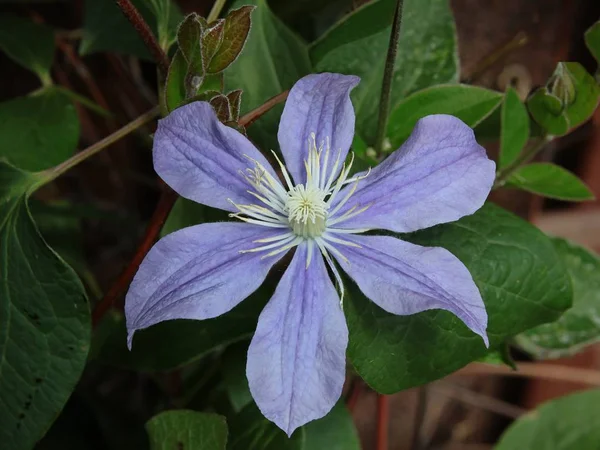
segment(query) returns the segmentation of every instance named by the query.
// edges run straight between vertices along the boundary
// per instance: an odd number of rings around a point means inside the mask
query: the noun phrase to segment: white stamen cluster
[[[348,165],[340,161],[341,151],[337,155],[334,162],[331,157],[329,138],[317,148],[315,133],[311,133],[308,143],[309,147],[308,159],[304,161],[306,172],[306,183],[294,185],[287,170],[277,155],[273,152],[282,172],[286,187],[266,170],[260,162],[251,159],[255,168],[248,168],[242,175],[254,189],[247,191],[258,200],[259,204],[242,205],[233,203],[240,212],[230,215],[246,222],[263,226],[283,229],[281,234],[270,238],[254,241],[259,244],[266,244],[242,252],[269,251],[263,257],[272,256],[288,250],[304,241],[308,243],[307,268],[312,258],[314,244],[316,244],[330,265],[339,282],[339,277],[329,255],[329,251],[346,262],[345,257],[332,244],[355,246],[357,245],[334,235],[338,234],[363,232],[368,230],[338,229],[334,226],[367,210],[368,206],[361,208],[353,207],[340,216],[336,215],[356,190],[359,181],[369,175],[348,178],[353,162],[353,154]],[[333,207],[341,188],[350,183],[355,183],[345,196]],[[339,169],[339,176],[335,178]]]

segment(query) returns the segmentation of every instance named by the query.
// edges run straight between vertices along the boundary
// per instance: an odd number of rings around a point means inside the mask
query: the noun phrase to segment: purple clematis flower
[[[360,235],[372,229],[409,232],[458,219],[479,210],[491,190],[496,167],[475,140],[472,130],[457,118],[446,115],[431,115],[420,120],[406,143],[371,171],[350,177],[351,162],[344,164],[353,138],[355,118],[349,95],[360,79],[335,73],[304,76],[291,90],[280,122],[278,138],[286,165],[277,159],[284,180],[245,136],[219,122],[209,103],[197,102],[181,107],[159,122],[154,141],[154,166],[161,178],[183,197],[230,212],[240,222],[206,223],[183,229],[162,238],[147,255],[132,283],[125,302],[129,347],[136,331],[168,319],[211,319],[232,309],[259,287],[272,267],[292,248],[296,251],[275,292],[261,314],[247,356],[247,376],[251,393],[262,413],[290,435],[297,427],[327,414],[340,397],[345,376],[345,355],[349,334],[342,307],[343,289],[335,259],[369,299],[391,314],[406,315],[430,309],[444,309],[453,313],[486,342],[487,315],[479,292],[467,268],[444,248],[424,248],[390,236]],[[328,266],[340,286],[340,296],[328,275]]]

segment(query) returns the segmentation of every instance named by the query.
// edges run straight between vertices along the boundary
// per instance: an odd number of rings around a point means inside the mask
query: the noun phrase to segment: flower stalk
[[[169,59],[163,50],[146,22],[135,6],[131,2],[130,0],[115,0],[118,6],[140,36],[158,65],[159,70],[162,76],[166,77],[169,66]]]
[[[387,125],[388,118],[390,110],[391,98],[392,81],[397,53],[401,24],[403,0],[397,0],[396,7],[393,20],[389,46],[385,66],[380,101],[378,121],[375,149],[377,155],[382,157],[383,151],[383,147]]]
[[[554,138],[553,136],[547,135],[541,138],[539,142],[538,142],[526,151],[518,158],[514,162],[498,172],[496,178],[493,189],[496,189],[503,186],[508,178],[519,168],[530,161],[550,143]]]

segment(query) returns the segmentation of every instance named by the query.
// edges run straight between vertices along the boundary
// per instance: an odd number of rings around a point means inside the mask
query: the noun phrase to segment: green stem
[[[377,131],[375,146],[375,150],[378,156],[382,156],[385,136],[390,108],[391,98],[392,81],[397,53],[401,24],[403,0],[397,0],[393,21],[388,50],[385,66],[382,84]]]
[[[216,0],[207,18],[207,22],[211,22],[217,19],[218,19],[219,16],[226,2],[226,0]]]
[[[155,107],[150,110],[118,130],[98,142],[87,148],[60,164],[54,167],[41,172],[41,177],[40,181],[36,186],[36,188],[48,183],[78,164],[119,140],[128,134],[152,121],[159,114],[159,107]]]
[[[546,135],[541,138],[540,141],[531,147],[512,163],[497,173],[496,180],[492,189],[496,189],[503,186],[508,178],[520,167],[533,159],[539,152],[545,148],[547,144],[553,140],[553,136]]]

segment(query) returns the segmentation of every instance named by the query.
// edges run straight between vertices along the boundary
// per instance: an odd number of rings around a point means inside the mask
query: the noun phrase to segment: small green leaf
[[[150,53],[137,32],[118,7],[114,0],[85,0],[84,5],[83,36],[79,48],[80,55],[86,55],[104,51],[136,56],[148,60],[152,60]],[[166,16],[162,16],[158,21],[155,7],[161,8],[167,3],[163,0],[132,0],[132,2],[149,25],[155,36],[160,32],[163,45],[170,44],[175,36],[178,25],[182,18],[181,12],[173,1],[169,1]]]
[[[518,419],[507,429],[494,449],[499,450],[532,449],[539,450],[596,450],[600,441],[600,390],[591,390],[570,395],[544,403],[542,406]]]
[[[551,163],[534,163],[519,167],[516,171],[512,173],[507,181],[509,185],[543,196],[562,200],[577,201],[593,200],[594,196],[587,186],[574,174],[561,167]]]
[[[168,112],[172,111],[183,104],[186,98],[186,76],[188,68],[188,64],[185,59],[181,50],[178,50],[175,54],[171,62],[165,84],[165,102]]]
[[[214,109],[218,119],[222,122],[227,122],[232,120],[232,115],[228,97],[224,95],[220,94],[211,99],[210,102]]]
[[[499,168],[504,168],[515,161],[528,141],[530,132],[529,121],[529,116],[526,108],[519,98],[518,94],[514,88],[510,87],[506,93],[502,108],[502,118],[499,163]]]
[[[224,40],[226,23],[224,19],[219,19],[206,30],[202,38],[202,49],[207,65],[213,58],[222,45]]]
[[[590,52],[594,57],[600,65],[600,20],[591,27],[586,31],[585,36],[585,41],[588,48]]]
[[[500,105],[503,97],[501,93],[478,87],[465,85],[441,85],[419,91],[411,95],[400,102],[390,115],[387,133],[393,149],[398,148],[409,136],[418,120],[430,114],[448,114],[456,116],[469,126],[474,127],[486,118]]]
[[[236,121],[239,119],[240,112],[241,108],[241,103],[243,91],[239,89],[229,92],[227,95],[231,107],[231,111],[232,119]]]
[[[49,87],[28,96],[16,98],[0,104],[0,158],[4,157],[11,163],[22,169],[37,171],[49,168],[62,162],[74,153],[79,139],[79,124],[77,114],[71,100],[62,90],[53,87]]]
[[[557,136],[564,135],[589,119],[595,110],[600,100],[600,87],[589,73],[579,63],[569,62],[560,62],[555,70],[551,83],[553,90],[548,87],[539,88],[529,99],[527,105],[532,116],[549,134]],[[563,82],[556,81],[564,78]]]
[[[526,351],[538,359],[547,359],[558,358],[572,355],[588,345],[600,341],[600,259],[586,249],[559,238],[552,239],[557,251],[567,268],[572,280],[574,294],[573,307],[568,310],[556,321],[529,330],[518,336],[517,343]]]
[[[2,397],[0,404],[0,441],[3,447],[18,450],[29,450],[42,437],[56,418],[74,389],[84,367],[89,346],[90,326],[89,307],[83,287],[73,271],[44,241],[31,217],[27,204],[27,196],[41,180],[40,175],[21,171],[0,161],[0,274],[0,390]]]
[[[227,212],[220,210],[208,207],[179,196],[161,231],[161,237],[185,227],[207,222],[215,222],[228,220]]]
[[[255,404],[251,403],[229,421],[230,433],[230,437],[227,448],[229,450],[306,450],[310,450],[304,446],[305,438],[305,431],[303,427],[295,431],[289,439],[284,432],[273,423],[264,417]]]
[[[351,92],[357,119],[357,130],[369,145],[374,142],[383,73],[390,38],[391,26],[396,0],[376,0],[353,12],[336,25],[312,45],[310,53],[316,72],[332,72],[359,75],[362,82]],[[458,51],[455,24],[448,0],[404,0],[402,10],[402,20],[391,95],[391,110],[396,109],[404,97],[412,93],[439,84],[457,82],[459,77]]]
[[[175,42],[176,38],[177,26],[182,18],[181,12],[171,0],[145,0],[145,1],[156,20],[157,26],[157,35],[159,44],[163,49],[167,49]]]
[[[203,25],[200,20],[202,18],[194,12],[185,17],[178,29],[177,37],[177,41],[179,49],[183,54],[184,57],[188,62],[192,60],[196,57],[196,53],[200,51],[200,44],[202,35],[204,31]]]
[[[353,420],[343,401],[339,401],[325,417],[311,422],[303,427],[305,436],[305,440],[303,450],[360,450],[361,446]]]
[[[568,120],[562,112],[563,107],[561,101],[555,96],[548,92],[547,88],[543,87],[533,93],[527,101],[527,106],[534,120],[539,124],[551,135],[560,136],[566,134],[569,129],[569,124]]]
[[[231,10],[225,19],[224,28],[222,32],[221,44],[208,65],[207,73],[219,73],[234,62],[242,50],[247,40],[251,25],[251,20],[250,16],[256,6],[243,6],[238,9]]]
[[[232,310],[217,318],[200,321],[190,320],[182,320],[166,321],[136,333],[131,352],[126,348],[126,331],[124,318],[108,316],[112,330],[105,339],[100,349],[94,349],[97,361],[110,365],[141,371],[149,371],[170,370],[194,362],[213,351],[238,341],[250,338],[254,332],[259,314],[274,290],[273,283],[267,280],[257,291]]]
[[[155,416],[146,423],[146,427],[150,440],[150,450],[225,450],[227,442],[227,425],[224,417],[216,414],[202,413],[189,410],[174,410],[161,413]]]
[[[238,58],[224,73],[227,90],[240,89],[244,90],[244,104],[242,110],[243,114],[259,106],[272,97],[290,88],[298,79],[312,71],[308,55],[307,45],[281,22],[270,10],[265,0],[236,0],[232,6],[234,8],[247,4],[255,5],[256,9],[252,15],[252,27],[244,49]],[[255,122],[248,130],[250,137],[261,149],[277,149],[277,129],[283,106],[278,105]]]
[[[444,247],[460,259],[470,271],[482,295],[489,318],[487,331],[492,350],[503,344],[507,339],[537,325],[555,320],[571,305],[572,294],[570,278],[557,255],[550,240],[535,227],[499,207],[489,203],[474,214],[453,222],[399,237],[419,245]],[[486,354],[487,350],[480,337],[471,332],[460,320],[447,311],[435,310],[407,316],[398,316],[387,313],[363,296],[353,283],[347,288],[349,299],[343,303],[350,332],[348,357],[360,375],[377,392],[390,393],[424,384],[447,375]]]
[[[0,49],[6,53],[11,58],[27,69],[36,73],[42,81],[43,85],[51,83],[50,74],[50,69],[52,65],[55,48],[54,33],[52,29],[46,25],[40,24],[36,24],[27,19],[10,14],[4,13],[0,16]]]

